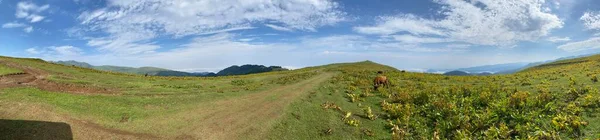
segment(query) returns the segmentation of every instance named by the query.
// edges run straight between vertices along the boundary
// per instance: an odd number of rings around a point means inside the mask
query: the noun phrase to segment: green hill
[[[443,74],[443,75],[456,76],[463,76],[472,75],[468,73],[467,72],[455,70],[456,71],[450,71]]]
[[[582,58],[563,60],[530,68],[514,74],[481,76],[450,76],[435,74],[405,72],[369,61],[325,65],[294,70],[234,76],[210,77],[145,77],[55,64],[36,59],[0,57],[0,64],[7,68],[21,70],[26,74],[4,77],[0,90],[0,119],[64,122],[72,128],[73,138],[117,139],[418,139],[600,139],[600,95],[597,77],[600,72],[600,55]],[[383,71],[391,83],[389,87],[373,90],[372,79],[377,76],[377,71]],[[0,130],[12,130],[11,125],[0,125]],[[0,138],[16,134],[0,131]],[[33,125],[19,128],[38,128]]]
[[[268,67],[261,65],[245,65],[239,66],[236,65],[229,67],[222,70],[215,74],[220,76],[233,75],[242,75],[249,74],[266,72],[275,71],[281,71],[288,70],[278,66],[272,66]]]

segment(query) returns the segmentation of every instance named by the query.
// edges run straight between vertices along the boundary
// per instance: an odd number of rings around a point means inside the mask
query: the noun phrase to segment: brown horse
[[[378,72],[379,76],[376,77],[373,82],[374,82],[374,90],[378,90],[377,89],[382,86],[387,88],[389,84],[389,82],[387,78],[387,77],[382,75],[383,73],[384,72],[380,71]]]

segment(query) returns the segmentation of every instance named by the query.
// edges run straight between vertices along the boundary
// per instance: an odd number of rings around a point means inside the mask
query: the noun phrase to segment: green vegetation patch
[[[5,75],[20,73],[24,72],[18,69],[12,68],[11,68],[7,66],[0,64],[0,76]]]
[[[34,88],[24,88],[11,88],[0,90],[0,102],[12,102],[37,104],[39,103],[51,106],[62,112],[84,120],[89,120],[109,128],[117,128],[135,132],[143,132],[141,128],[146,128],[150,127],[155,128],[152,124],[147,123],[147,119],[151,119],[156,116],[166,116],[195,108],[200,104],[223,99],[241,96],[250,92],[241,92],[222,94],[224,93],[209,93],[172,96],[124,96],[102,95],[78,95],[65,93],[44,91]],[[175,133],[173,132],[161,132],[164,133]]]
[[[286,112],[286,116],[273,128],[269,138],[274,139],[282,138],[295,139],[488,139],[575,139],[584,138],[595,139],[600,138],[600,120],[599,116],[600,98],[599,86],[596,75],[600,74],[599,63],[595,61],[577,62],[575,63],[546,66],[511,75],[489,76],[466,76],[456,77],[433,74],[414,73],[391,70],[365,62],[335,67],[343,73],[333,78],[316,92],[290,105]],[[385,75],[391,80],[391,87],[373,91],[372,80],[379,70],[385,71]]]

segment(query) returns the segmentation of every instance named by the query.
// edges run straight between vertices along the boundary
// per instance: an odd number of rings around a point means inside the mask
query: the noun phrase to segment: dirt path
[[[94,123],[72,118],[67,115],[57,113],[50,108],[35,104],[27,104],[15,102],[4,102],[0,101],[0,124],[8,122],[16,122],[30,120],[53,122],[59,122],[66,123],[71,129],[72,137],[76,139],[158,139],[158,137],[147,134],[140,134],[119,130],[106,128]],[[43,90],[75,94],[85,94],[89,95],[94,94],[111,94],[114,92],[106,89],[95,88],[69,84],[62,84],[51,82],[45,79],[50,75],[46,72],[38,69],[20,65],[10,62],[0,60],[0,64],[1,64],[24,71],[21,73],[0,76],[0,89],[15,87],[27,87],[25,86],[35,87]],[[54,130],[35,130],[31,133],[34,135],[51,135],[55,133]],[[0,125],[0,135],[5,130],[9,130],[12,128],[4,128]],[[14,121],[6,121],[8,120],[16,120]]]
[[[49,107],[33,104],[26,104],[15,102],[0,102],[0,120],[4,118],[9,118],[25,120],[34,120],[54,122],[63,122],[69,124],[75,139],[162,139],[166,138],[177,139],[261,139],[270,128],[270,127],[279,117],[283,115],[284,109],[299,96],[308,94],[308,92],[334,75],[334,73],[324,73],[300,82],[238,97],[199,104],[197,108],[165,116],[158,116],[143,121],[151,124],[150,132],[155,134],[147,134],[133,133],[125,131],[106,128],[94,123],[75,119],[67,115],[58,113],[54,111]],[[86,87],[79,85],[62,84],[51,82],[45,79],[50,75],[46,72],[38,69],[20,65],[10,62],[0,60],[0,64],[6,65],[10,67],[21,69],[25,73],[4,76],[0,76],[0,89],[4,88],[28,86],[35,87],[49,91],[55,91],[76,94],[105,94],[111,92],[105,89]],[[156,136],[165,133],[160,131],[169,131],[168,134],[173,134],[173,136]],[[166,126],[171,127],[171,129],[166,128],[162,130]]]
[[[70,132],[63,132],[66,130],[43,129],[45,130],[29,130],[30,134],[26,134],[52,139],[56,139],[51,137],[46,137],[49,135],[51,136],[57,134],[70,134],[72,138],[77,139],[159,139],[159,137],[147,134],[140,134],[119,130],[106,128],[94,123],[76,119],[69,117],[69,116],[57,113],[49,107],[35,104],[27,104],[11,102],[4,102],[0,101],[0,124],[4,123],[7,120],[1,120],[3,119],[19,121],[37,121],[61,123],[66,123],[70,128]],[[5,128],[0,126],[0,135],[12,135],[10,134],[4,134],[3,130],[10,130],[14,128]],[[31,124],[34,125],[28,127],[38,127],[39,124]],[[12,137],[19,139],[18,135],[17,137]]]
[[[309,79],[294,84],[278,87],[270,90],[239,97],[202,104],[195,109],[167,116],[157,117],[149,120],[160,125],[182,124],[177,131],[181,134],[175,139],[262,139],[271,126],[284,112],[284,109],[299,96],[306,95],[321,83],[327,80],[335,74],[333,73],[324,73]]]
[[[49,91],[69,93],[78,94],[113,94],[117,92],[109,89],[104,88],[90,87],[86,87],[85,85],[63,84],[52,82],[45,79],[50,75],[46,72],[35,68],[24,66],[14,63],[0,60],[0,64],[6,65],[6,66],[19,69],[23,71],[23,73],[8,75],[0,76],[0,89],[4,88],[17,87],[22,87],[29,86],[36,87],[43,90]]]

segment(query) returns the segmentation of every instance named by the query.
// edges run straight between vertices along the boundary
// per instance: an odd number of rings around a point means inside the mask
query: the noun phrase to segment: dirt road
[[[279,117],[283,115],[284,109],[297,98],[302,95],[308,95],[310,91],[317,87],[321,83],[332,77],[334,73],[323,73],[312,78],[294,84],[283,86],[257,93],[253,93],[245,96],[229,99],[212,102],[199,105],[196,109],[182,112],[168,116],[159,116],[150,120],[161,125],[166,125],[174,123],[182,124],[179,131],[181,134],[176,138],[187,139],[261,139],[270,128],[272,124],[276,122]]]
[[[204,103],[200,103],[196,108],[165,116],[158,116],[144,120],[153,126],[150,130],[157,130],[153,132],[167,131],[177,135],[167,136],[156,134],[147,134],[133,133],[125,131],[106,128],[92,122],[75,119],[65,114],[61,114],[54,111],[49,106],[40,104],[29,104],[10,102],[4,102],[0,101],[0,119],[38,120],[38,121],[61,122],[67,123],[73,130],[73,138],[78,139],[195,139],[261,139],[270,128],[283,113],[286,107],[293,101],[302,95],[306,95],[321,83],[332,77],[335,73],[321,73],[321,74],[300,82],[238,97]],[[76,94],[95,94],[99,93],[106,94],[107,90],[83,87],[76,85],[71,85],[54,83],[44,79],[49,75],[46,72],[33,68],[18,65],[13,63],[0,61],[0,64],[4,64],[10,67],[18,68],[24,71],[24,73],[15,75],[3,76],[0,80],[0,89],[4,88],[24,86],[30,86],[39,88],[44,90],[65,92]],[[162,128],[162,126],[168,126],[173,129]]]

